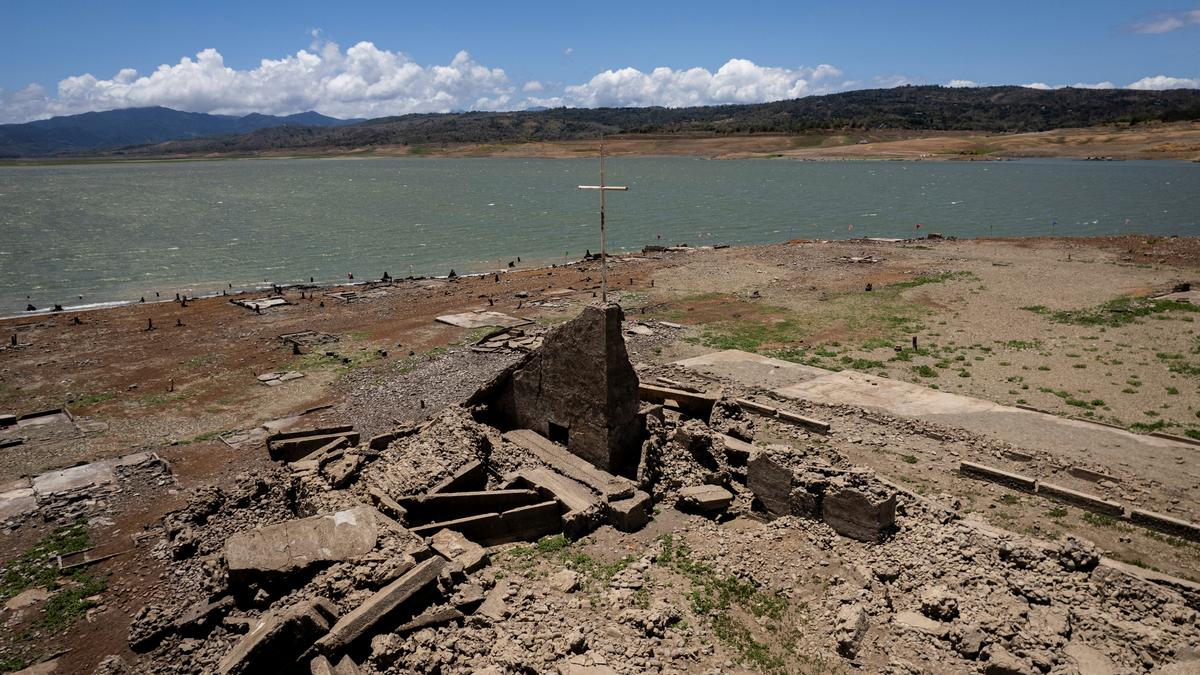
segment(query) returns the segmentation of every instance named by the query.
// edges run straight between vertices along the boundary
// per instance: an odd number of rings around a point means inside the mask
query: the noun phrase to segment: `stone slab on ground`
[[[339,441],[344,445],[358,445],[360,438],[359,433],[354,431],[347,431],[334,433],[302,436],[292,436],[284,438],[273,438],[268,441],[268,451],[272,460],[291,462],[297,461],[325,448],[331,444]]]
[[[446,492],[407,497],[398,500],[399,504],[406,510],[409,524],[456,519],[486,513],[497,513],[543,501],[537,490],[531,489],[508,489],[502,490],[464,492]]]
[[[1030,477],[977,463],[965,461],[961,461],[959,471],[963,474],[978,479],[1003,485],[1015,489],[1031,493],[1037,490],[1037,480]]]
[[[674,364],[700,372],[725,378],[767,389],[773,389],[787,386],[829,374],[828,370],[781,360],[739,350],[724,350],[675,362]]]
[[[727,508],[732,503],[734,495],[720,485],[697,485],[683,488],[678,491],[679,503],[683,508],[704,512],[719,512]]]
[[[704,419],[711,413],[713,407],[720,397],[719,395],[699,392],[693,392],[667,387],[653,385],[642,383],[639,387],[640,400],[662,404],[672,400],[679,408]]]
[[[317,650],[327,655],[338,654],[363,635],[377,623],[396,610],[415,594],[435,581],[445,566],[446,561],[438,555],[424,561],[367,599],[364,603],[341,618],[327,633],[316,642]]]
[[[486,327],[497,327],[508,328],[530,324],[531,320],[508,315],[498,312],[481,310],[440,316],[436,317],[436,321],[461,328],[474,329]]]
[[[114,462],[106,460],[46,473],[35,477],[32,482],[32,487],[38,497],[47,498],[56,494],[90,486],[96,486],[115,483]]]
[[[465,572],[469,574],[486,565],[488,561],[488,554],[481,546],[471,541],[456,531],[444,529],[434,534],[431,538],[431,548],[451,562],[460,564]]]
[[[897,500],[894,493],[886,497],[876,495],[851,487],[834,489],[825,494],[821,500],[821,519],[841,535],[866,542],[878,542],[895,527],[895,515]]]
[[[609,523],[619,530],[626,532],[632,532],[640,529],[649,522],[652,506],[652,497],[647,493],[638,489],[632,497],[611,501],[606,506],[605,512]]]
[[[284,574],[305,568],[316,562],[345,560],[364,555],[375,547],[379,530],[374,510],[368,507],[358,507],[327,515],[323,515],[289,521],[233,535],[225,541],[225,555],[231,576],[262,574]]]
[[[523,468],[507,481],[507,485],[512,486],[518,485],[534,487],[542,491],[545,496],[555,499],[563,505],[562,519],[564,531],[570,536],[575,537],[587,532],[598,525],[604,506],[602,498],[595,492],[582,483],[545,468]]]
[[[30,487],[22,487],[0,493],[0,522],[13,518],[19,518],[37,509],[37,503],[34,489]]]
[[[319,597],[268,615],[257,621],[253,628],[222,657],[217,666],[217,672],[221,675],[239,675],[273,670],[286,671],[304,651],[328,630],[333,620],[337,618],[337,609],[326,599]]]
[[[474,460],[464,465],[456,472],[429,490],[430,493],[476,491],[486,489],[487,473],[485,465],[480,460]]]

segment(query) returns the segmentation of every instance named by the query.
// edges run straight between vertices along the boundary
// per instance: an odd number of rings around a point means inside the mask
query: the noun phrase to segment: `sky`
[[[1143,89],[1200,88],[1200,2],[1088,0],[909,2],[624,2],[356,2],[144,1],[4,0],[0,5],[0,124],[99,110],[156,105],[197,112],[287,114],[311,110],[342,118],[466,110],[516,110],[539,106],[671,106],[759,102],[856,89],[912,84],[1125,87]]]

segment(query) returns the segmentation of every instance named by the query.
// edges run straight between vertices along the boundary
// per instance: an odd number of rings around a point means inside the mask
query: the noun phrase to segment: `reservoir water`
[[[596,191],[578,191],[576,185],[597,182],[595,159],[309,159],[123,163],[0,167],[0,314],[20,313],[29,302],[40,308],[59,303],[68,306],[186,294],[275,283],[377,278],[387,271],[393,276],[461,274],[502,268],[520,255],[523,266],[573,260],[598,247]],[[1092,162],[1072,160],[1029,160],[1006,162],[820,162],[639,157],[608,160],[608,183],[630,186],[630,192],[609,194],[609,248],[635,250],[646,244],[745,244],[778,242],[794,238],[907,237],[933,232],[956,236],[1100,235],[1133,232],[1167,235],[1200,235],[1200,164],[1162,161]]]

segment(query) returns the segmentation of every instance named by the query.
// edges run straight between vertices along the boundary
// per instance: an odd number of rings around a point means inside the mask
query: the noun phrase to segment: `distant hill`
[[[1200,89],[1159,91],[1073,89],[1040,90],[1014,86],[962,88],[907,86],[887,89],[861,90],[768,103],[680,108],[562,108],[507,112],[461,112],[442,114],[416,114],[367,120],[336,120],[312,112],[286,117],[256,115],[234,118],[150,108],[93,113],[26,124],[0,126],[0,156],[52,154],[103,154],[112,156],[338,150],[383,146],[576,140],[594,138],[601,134],[713,136],[727,134],[800,134],[808,131],[890,129],[943,131],[1028,132],[1111,124],[1200,120]]]
[[[706,135],[735,134],[788,134],[835,129],[885,129],[1011,132],[1025,132],[1120,123],[1168,122],[1200,119],[1200,90],[1155,91],[1074,89],[1040,90],[1014,86],[962,88],[907,86],[895,88],[855,91],[760,104],[711,106],[680,108],[561,108],[512,112],[473,112],[438,114],[418,114],[374,119],[356,124],[329,128],[301,127],[274,127],[222,138],[167,142],[120,153],[139,155],[210,153],[254,153],[267,151],[366,148],[375,146],[575,140],[606,134],[657,134]]]
[[[20,124],[0,125],[0,157],[6,157],[85,153],[101,149],[155,143],[168,140],[189,139],[244,133],[264,128],[285,126],[328,127],[352,123],[359,120],[341,120],[310,111],[282,117],[254,113],[241,117],[184,112],[162,107],[145,107],[86,113]]]

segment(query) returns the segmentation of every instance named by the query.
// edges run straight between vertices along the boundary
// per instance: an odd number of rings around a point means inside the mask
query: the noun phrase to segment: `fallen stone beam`
[[[634,495],[635,485],[627,479],[610,474],[597,468],[587,461],[573,454],[567,449],[552,442],[531,430],[522,429],[507,432],[503,435],[504,439],[517,445],[530,452],[556,472],[585,485],[597,492],[609,501],[627,498]]]
[[[741,407],[766,416],[773,417],[777,415],[778,411],[775,407],[770,406],[748,399],[742,398],[738,398],[734,401]]]
[[[435,581],[447,562],[439,556],[434,556],[422,562],[405,574],[368,598],[364,603],[341,618],[328,632],[316,642],[316,649],[326,655],[339,653],[398,608],[415,594]]]
[[[562,522],[563,531],[572,538],[576,538],[591,531],[599,524],[604,504],[601,498],[584,484],[544,468],[522,469],[507,481],[509,487],[521,486],[534,487],[547,497],[555,499],[563,505]]]
[[[236,675],[267,671],[287,671],[297,657],[330,628],[329,623],[337,617],[337,610],[327,599],[319,597],[269,615],[259,620],[250,631],[225,654],[218,663],[216,671],[222,675]]]
[[[323,427],[276,432],[270,435],[267,439],[268,443],[275,441],[310,436],[317,436],[347,433],[353,431],[353,425],[336,425],[328,427]]]
[[[401,634],[412,632],[425,628],[438,626],[463,620],[466,616],[456,608],[444,608],[426,612],[397,628],[395,632]]]
[[[1200,524],[1193,523],[1165,515],[1140,509],[1130,509],[1129,520],[1135,524],[1167,534],[1191,541],[1200,542]]]
[[[1011,488],[1032,493],[1036,492],[1037,481],[1032,478],[1000,469],[962,460],[960,464],[960,473],[967,476],[986,481],[1001,484]]]
[[[490,513],[433,523],[415,528],[411,531],[419,536],[431,536],[443,529],[460,533],[468,539],[485,546],[489,546],[517,541],[526,541],[562,531],[561,505],[555,500],[507,510],[502,513]]]
[[[787,411],[778,410],[778,419],[800,425],[821,433],[830,433],[831,425],[826,422]]]
[[[674,401],[679,408],[694,413],[706,419],[720,396],[712,394],[690,392],[667,387],[662,387],[643,383],[638,386],[640,399],[654,403],[664,403],[668,401]]]
[[[300,460],[334,442],[341,438],[345,438],[348,445],[357,445],[360,438],[358,432],[350,431],[329,434],[293,437],[268,441],[268,452],[272,460],[290,462]]]
[[[435,522],[412,528],[413,534],[422,537],[428,537],[443,529],[447,529],[461,534],[471,540],[481,544],[500,530],[500,513],[486,513],[452,520]]]
[[[483,513],[497,513],[543,501],[537,491],[532,489],[510,489],[505,490],[462,492],[446,492],[401,498],[397,501],[406,511],[409,524],[460,518]]]
[[[480,460],[473,460],[462,467],[451,476],[434,486],[429,492],[433,493],[478,491],[486,489],[487,479],[486,466]]]
[[[1038,495],[1077,506],[1086,510],[1119,517],[1124,517],[1124,508],[1121,504],[1106,500],[1101,497],[1077,491],[1051,483],[1039,482],[1037,490]]]

